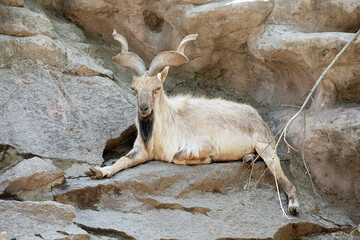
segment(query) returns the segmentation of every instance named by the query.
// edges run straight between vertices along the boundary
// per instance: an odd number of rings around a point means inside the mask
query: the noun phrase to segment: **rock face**
[[[52,201],[50,202],[26,202],[8,201],[0,200],[0,208],[2,216],[0,220],[0,231],[6,231],[8,239],[35,239],[62,239],[85,240],[90,239],[90,235],[80,228],[73,224],[73,220],[75,216],[75,208],[71,206],[58,203]]]
[[[177,42],[186,34],[199,33],[198,40],[194,43],[194,47],[187,50],[191,60],[188,64],[172,71],[180,75],[195,78],[185,83],[201,78],[206,79],[198,82],[202,85],[233,91],[237,98],[276,110],[280,104],[300,105],[319,76],[345,44],[353,37],[355,31],[360,29],[360,21],[358,17],[360,10],[360,1],[308,1],[298,0],[289,2],[281,0],[271,1],[230,1],[226,0],[213,2],[205,1],[171,1],[161,0],[149,3],[141,1],[129,2],[119,4],[106,1],[93,1],[85,3],[76,0],[63,3],[61,7],[67,17],[89,32],[109,38],[114,27],[130,41],[130,48],[148,61],[156,54],[165,49],[175,49]],[[315,93],[311,109],[307,114],[316,120],[316,110],[336,109],[339,104],[344,106],[349,102],[359,103],[359,83],[360,75],[359,58],[360,40],[358,39],[351,45],[325,77]],[[326,162],[327,157],[336,157],[325,148],[326,156],[320,160]],[[350,176],[357,176],[357,168],[353,168]],[[297,135],[290,135],[292,141],[298,141]],[[352,154],[351,159],[357,162],[358,156]],[[346,152],[351,152],[353,148],[344,146]],[[309,151],[316,151],[312,145],[308,147]],[[276,117],[271,120],[281,124]],[[355,149],[360,148],[356,140]],[[320,183],[324,190],[329,188]],[[89,21],[88,15],[94,16]],[[343,197],[341,189],[338,194]],[[334,128],[341,128],[340,124]]]
[[[311,89],[317,79],[346,43],[353,37],[354,33],[341,33],[337,32],[319,33],[308,33],[296,31],[296,28],[287,26],[267,25],[262,36],[257,38],[249,48],[256,57],[265,61],[269,61],[272,69],[278,68],[279,62],[292,80],[291,82],[283,82],[286,89],[291,91],[295,89],[303,95],[307,94],[309,89]],[[359,101],[359,95],[355,92],[359,91],[358,75],[359,67],[357,63],[359,59],[360,40],[358,38],[340,58],[323,80],[314,98],[314,103],[319,110],[330,107],[341,100],[352,101]],[[290,102],[294,102],[294,99],[284,99],[284,101]]]
[[[281,0],[271,1],[233,1],[225,0],[213,2],[205,1],[172,1],[162,0],[151,2],[136,1],[120,3],[114,3],[107,1],[90,1],[85,4],[81,1],[76,0],[63,2],[62,9],[66,16],[89,32],[109,38],[114,27],[127,38],[130,44],[130,48],[148,61],[161,51],[176,48],[176,44],[187,34],[198,33],[199,37],[195,43],[195,48],[189,48],[187,55],[193,60],[186,65],[172,71],[193,75],[212,80],[221,78],[221,87],[236,88],[237,94],[249,101],[263,104],[300,103],[308,89],[333,58],[353,32],[360,28],[360,21],[357,16],[360,6],[359,1],[309,1],[297,0],[290,3]],[[354,57],[343,57],[343,61],[349,64],[342,72],[350,72],[354,75],[347,74],[350,82],[359,79],[359,68]],[[347,52],[358,58],[359,41]],[[344,78],[334,69],[332,78],[323,82]],[[265,57],[264,44],[275,51]],[[344,89],[335,94],[335,98],[346,99],[341,93],[348,91]],[[342,89],[344,81],[338,81],[336,85]],[[295,59],[289,61],[292,55]],[[327,31],[332,33],[321,34]],[[93,16],[90,20],[89,15]]]
[[[284,160],[282,164],[287,174],[297,188],[302,212],[300,216],[290,220],[282,217],[273,180],[262,164],[255,164],[250,178],[251,165],[232,163],[187,167],[161,163],[150,163],[119,173],[112,179],[93,181],[81,177],[89,166],[110,164],[127,151],[135,136],[134,122],[136,101],[130,90],[131,72],[114,64],[110,59],[121,51],[121,46],[110,37],[114,28],[128,39],[130,50],[138,54],[148,64],[155,55],[166,50],[174,50],[185,35],[199,33],[199,38],[186,49],[190,62],[182,66],[171,68],[165,87],[171,93],[190,93],[247,102],[258,108],[275,133],[294,113],[292,107],[300,105],[321,73],[360,27],[360,2],[356,0],[317,1],[313,0],[236,1],[232,0],[170,0],[141,1],[75,0],[60,1],[38,0],[0,0],[0,198],[22,200],[54,200],[75,206],[75,208],[54,202],[17,202],[0,200],[0,232],[6,231],[9,239],[90,239],[114,238],[121,239],[296,239],[343,239],[347,237],[347,230],[359,224],[360,128],[359,124],[360,114],[360,39],[355,40],[324,78],[315,93],[305,115],[306,125],[301,116],[290,126],[287,139],[297,150],[305,147],[304,158],[315,183],[315,188],[323,197],[314,195],[299,153],[290,155],[280,148],[279,155]],[[261,177],[258,189],[253,188]],[[63,184],[63,174],[68,181]],[[82,229],[73,225],[74,220]]]
[[[115,121],[122,121],[124,131],[132,122],[133,106],[118,92],[115,84],[110,80],[100,77],[76,77],[64,75],[56,70],[26,62],[11,69],[1,69],[1,80],[3,84],[0,103],[4,113],[0,118],[1,132],[0,142],[12,146],[21,146],[21,152],[29,153],[48,158],[68,160],[74,159],[91,164],[102,164],[102,151],[105,146],[107,138],[116,135],[109,129],[102,131],[104,126]],[[118,114],[114,112],[110,113],[93,115],[93,109],[115,106],[120,106]],[[122,125],[111,124],[113,130]],[[113,113],[120,116],[109,117]],[[34,71],[29,77],[28,71]],[[10,98],[14,101],[6,101]],[[24,107],[21,102],[26,103]]]

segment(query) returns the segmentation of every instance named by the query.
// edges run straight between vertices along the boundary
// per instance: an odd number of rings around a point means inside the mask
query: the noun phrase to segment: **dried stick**
[[[302,147],[301,154],[304,166],[306,170],[306,174],[310,175],[309,176],[309,179],[313,190],[316,195],[319,196],[319,195],[316,190],[313,182],[312,179],[311,175],[306,163],[304,151],[305,151],[305,147],[306,133],[306,110],[304,110],[304,130],[303,135],[304,133],[304,138],[302,143]]]
[[[358,231],[360,234],[360,224],[350,232],[350,234],[344,239],[346,240],[350,238],[351,236],[353,238],[356,231]]]
[[[330,135],[327,129],[321,119],[320,114],[317,108],[314,100],[312,96],[311,98],[314,104],[314,108],[320,123],[325,131],[328,137],[329,142],[331,145],[334,151],[336,151],[336,149],[334,145],[332,140],[331,139]],[[340,148],[341,148],[338,144],[336,145]]]

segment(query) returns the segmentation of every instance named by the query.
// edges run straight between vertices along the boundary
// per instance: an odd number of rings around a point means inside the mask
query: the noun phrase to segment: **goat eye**
[[[158,93],[161,88],[162,87],[159,87],[155,89],[154,92],[154,93]]]

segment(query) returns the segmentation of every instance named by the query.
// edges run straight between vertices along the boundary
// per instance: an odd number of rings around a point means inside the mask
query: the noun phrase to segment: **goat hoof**
[[[83,172],[87,175],[87,176],[93,179],[100,179],[104,177],[99,168],[93,169],[95,168],[89,168],[90,171]]]
[[[291,206],[293,207],[289,207],[289,210],[290,214],[295,216],[299,214],[300,212],[300,208],[297,206]]]
[[[299,214],[300,213],[300,209],[299,205],[297,201],[293,202],[294,201],[289,201],[289,204],[288,209],[291,215],[295,216]]]
[[[248,163],[253,161],[255,158],[255,154],[248,154],[244,156],[242,160],[243,160],[244,163]]]

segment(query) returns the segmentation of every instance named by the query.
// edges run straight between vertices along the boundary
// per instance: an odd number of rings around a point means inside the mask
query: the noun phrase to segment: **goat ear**
[[[161,82],[162,83],[164,82],[167,75],[168,74],[169,66],[166,66],[161,73],[157,73],[159,74],[157,75],[159,79]]]

